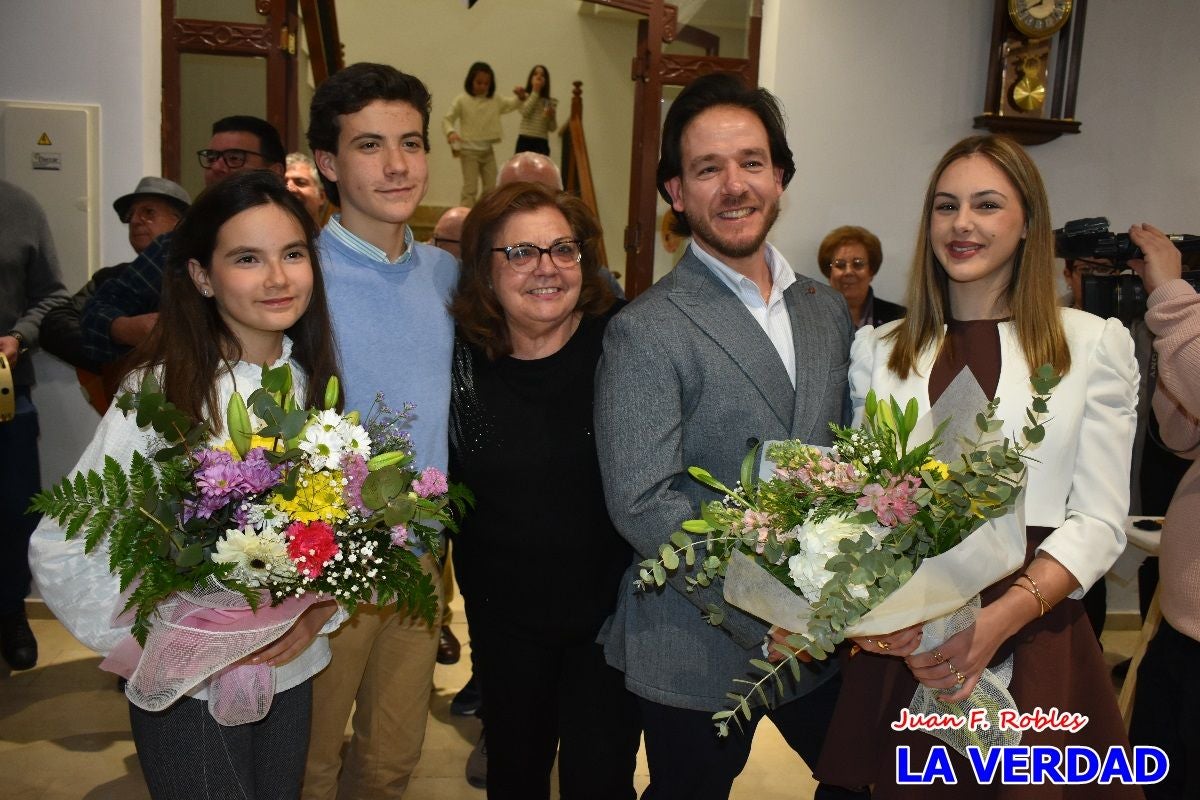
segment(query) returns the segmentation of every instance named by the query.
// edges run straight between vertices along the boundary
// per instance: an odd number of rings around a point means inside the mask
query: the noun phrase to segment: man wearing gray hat
[[[185,189],[173,181],[161,177],[145,176],[139,181],[134,191],[115,200],[113,206],[121,221],[129,225],[129,241],[135,252],[139,254],[158,236],[173,229],[190,205],[191,198]]]
[[[128,225],[128,240],[135,253],[140,255],[158,236],[173,230],[190,205],[191,198],[182,186],[165,178],[146,176],[141,179],[134,190],[114,200],[113,207],[121,220]],[[128,261],[98,270],[86,285],[65,302],[48,312],[42,321],[40,337],[42,348],[77,368],[90,373],[100,373],[103,366],[87,356],[84,349],[80,324],[83,308],[98,286],[124,272],[130,266]],[[108,402],[101,388],[99,395],[89,387],[87,376],[81,375],[81,380],[93,402],[102,411]]]

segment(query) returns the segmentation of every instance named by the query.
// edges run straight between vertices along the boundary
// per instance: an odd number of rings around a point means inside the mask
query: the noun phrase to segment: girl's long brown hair
[[[1054,244],[1049,206],[1043,183],[1035,164],[1016,142],[1001,136],[984,135],[965,138],[947,151],[933,172],[927,188],[907,292],[908,315],[890,335],[894,343],[888,362],[889,370],[906,379],[926,348],[940,349],[950,311],[947,273],[933,252],[929,231],[937,183],[947,167],[958,159],[975,155],[986,157],[1005,174],[1019,192],[1026,221],[1026,235],[1016,250],[1012,279],[1007,290],[1007,303],[1025,359],[1031,370],[1049,362],[1060,376],[1070,369],[1071,362],[1054,283]]]
[[[219,372],[242,358],[242,345],[220,316],[214,300],[202,296],[189,276],[188,261],[194,259],[205,269],[210,269],[219,229],[234,216],[252,208],[268,204],[279,206],[303,227],[313,273],[313,289],[308,308],[286,333],[292,340],[292,358],[307,372],[307,396],[301,399],[309,408],[320,404],[328,378],[339,372],[325,289],[316,246],[316,227],[308,214],[275,173],[260,169],[233,174],[201,193],[173,233],[164,274],[158,321],[146,342],[135,351],[131,360],[134,368],[161,369],[164,396],[194,420],[206,420],[215,433],[223,429],[224,408],[220,408],[216,382]]]

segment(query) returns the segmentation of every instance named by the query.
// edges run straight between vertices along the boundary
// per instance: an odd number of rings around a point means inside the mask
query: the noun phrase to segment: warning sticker
[[[52,146],[52,142],[50,138],[46,132],[43,132],[37,141],[37,146]]]

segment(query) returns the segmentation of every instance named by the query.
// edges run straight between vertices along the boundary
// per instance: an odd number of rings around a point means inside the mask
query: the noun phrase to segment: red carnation
[[[332,526],[323,521],[315,521],[310,523],[294,522],[285,530],[288,541],[288,553],[300,574],[310,578],[315,578],[321,575],[324,567],[339,551]]]

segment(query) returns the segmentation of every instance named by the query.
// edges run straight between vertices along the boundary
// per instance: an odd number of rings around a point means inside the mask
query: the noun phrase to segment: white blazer
[[[1082,586],[1070,595],[1076,599],[1105,574],[1125,548],[1124,522],[1129,506],[1129,481],[1132,447],[1135,430],[1138,374],[1132,338],[1116,318],[1107,320],[1068,307],[1060,310],[1071,356],[1071,368],[1051,394],[1045,440],[1031,448],[1025,500],[1026,523],[1054,529],[1037,550],[1055,557]],[[932,347],[922,354],[916,369],[904,381],[886,367],[893,342],[882,337],[899,325],[900,320],[877,328],[865,327],[858,331],[851,350],[850,385],[856,425],[860,422],[866,394],[872,388],[881,398],[892,394],[902,405],[915,396],[922,414],[929,410],[928,379],[937,354]],[[1000,400],[996,418],[1004,420],[1004,433],[1014,439],[1027,422],[1025,412],[1032,396],[1029,369],[1011,322],[1000,324],[1001,370],[996,392]]]

